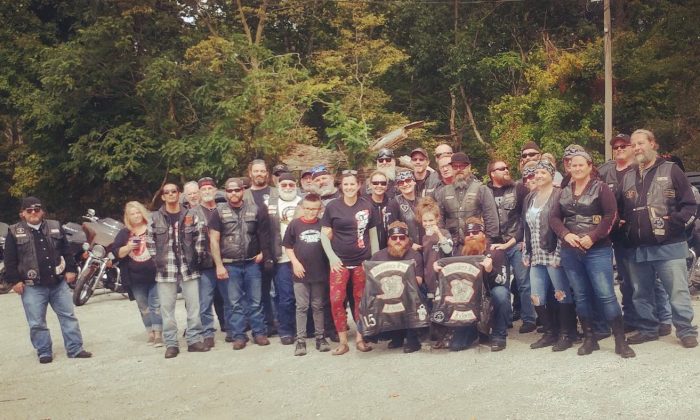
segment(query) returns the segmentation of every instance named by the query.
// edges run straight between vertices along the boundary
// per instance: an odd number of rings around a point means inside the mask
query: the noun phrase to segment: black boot
[[[551,350],[557,352],[566,350],[572,347],[573,343],[576,339],[577,330],[576,327],[576,316],[573,304],[563,304],[559,303],[559,315],[558,319],[559,325],[559,334],[557,342],[553,346]]]
[[[615,352],[623,358],[631,358],[636,356],[635,352],[630,348],[626,340],[624,330],[624,323],[622,317],[618,316],[611,322],[612,331],[615,341]]]
[[[530,345],[531,349],[536,349],[551,346],[555,343],[557,338],[553,331],[552,324],[552,316],[551,309],[547,306],[542,305],[540,306],[534,306],[539,319],[544,329],[544,333],[542,337],[537,341]]]
[[[586,355],[590,354],[594,351],[600,349],[597,339],[593,331],[589,320],[584,318],[580,318],[580,320],[584,335],[583,345],[579,347],[577,353],[579,355]]]

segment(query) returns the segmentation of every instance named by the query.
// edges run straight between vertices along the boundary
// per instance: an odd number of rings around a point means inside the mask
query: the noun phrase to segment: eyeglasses
[[[39,207],[35,207],[31,208],[26,208],[24,211],[29,214],[38,213],[42,211],[43,210]]]
[[[379,163],[388,163],[392,162],[393,158],[378,158],[377,161]]]
[[[528,153],[523,153],[521,154],[521,158],[527,158],[536,156],[540,155],[540,152],[532,152]]]
[[[506,167],[494,168],[493,171],[509,171],[509,167],[505,166]]]
[[[308,211],[320,211],[321,209],[321,207],[303,207],[303,210]]]
[[[468,167],[469,166],[468,164],[458,163],[451,163],[450,165],[453,169],[458,170],[464,169]]]
[[[341,173],[341,175],[356,175],[359,173],[355,170],[343,170]]]
[[[615,146],[611,149],[616,150],[623,150],[630,146],[631,145],[626,144],[622,144],[622,145]]]
[[[167,190],[163,190],[162,193],[164,195],[173,195],[178,193],[179,191],[176,189],[171,189]]]
[[[422,157],[412,157],[411,160],[415,162],[422,162],[426,160],[426,158]]]
[[[390,240],[395,241],[403,241],[407,239],[407,236],[405,235],[391,235],[390,238]]]
[[[243,188],[227,188],[225,191],[228,193],[239,193],[244,190],[243,189]]]
[[[405,180],[400,180],[396,181],[396,185],[400,187],[405,185],[409,185],[414,181],[411,179],[407,179]]]
[[[371,184],[375,186],[387,186],[388,184],[388,182],[386,181],[372,181]]]

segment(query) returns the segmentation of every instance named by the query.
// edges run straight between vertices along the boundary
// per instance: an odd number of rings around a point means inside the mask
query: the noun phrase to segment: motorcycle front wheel
[[[98,267],[94,265],[91,265],[80,272],[75,283],[75,288],[73,292],[73,301],[76,306],[81,306],[87,302],[94,292],[98,278]]]

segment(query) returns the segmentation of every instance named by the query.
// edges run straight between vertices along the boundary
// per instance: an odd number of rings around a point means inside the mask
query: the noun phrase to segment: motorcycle
[[[0,294],[6,294],[13,288],[4,281],[5,271],[4,255],[4,251],[5,239],[7,235],[9,226],[7,224],[0,222]]]
[[[121,222],[110,218],[101,219],[96,216],[94,210],[90,209],[84,217],[87,221],[82,224],[81,229],[87,239],[82,245],[82,256],[84,261],[79,268],[73,294],[73,301],[76,306],[81,306],[89,300],[97,288],[101,288],[120,293],[125,293],[121,280],[121,273],[114,255],[108,251],[115,239],[117,234],[124,226]]]

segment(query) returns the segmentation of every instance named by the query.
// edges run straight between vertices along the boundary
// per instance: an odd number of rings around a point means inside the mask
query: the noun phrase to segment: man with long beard
[[[485,232],[488,239],[492,241],[498,237],[499,229],[498,210],[491,190],[483,184],[472,175],[470,160],[465,153],[459,152],[452,155],[450,164],[454,172],[454,182],[437,190],[435,194],[435,200],[440,207],[443,225],[450,233],[456,248],[464,244],[466,218],[471,217],[482,217],[485,223]]]
[[[512,311],[508,281],[503,272],[505,260],[505,253],[499,249],[489,250],[487,237],[484,232],[484,226],[481,219],[477,217],[470,217],[465,224],[465,236],[459,256],[466,256],[485,255],[485,259],[480,264],[483,270],[483,287],[488,288],[491,299],[491,305],[493,309],[492,322],[490,337],[490,348],[492,352],[500,351],[506,348],[507,327],[512,317]],[[477,327],[473,326],[456,328],[450,346],[450,351],[459,351],[468,348],[478,338]],[[438,260],[434,267],[437,271],[442,270]]]
[[[492,250],[500,250],[504,251],[508,269],[515,277],[520,304],[520,310],[523,323],[519,330],[520,333],[529,333],[536,329],[536,316],[534,308],[530,300],[530,286],[528,268],[523,264],[520,244],[516,243],[516,237],[522,227],[521,223],[522,205],[525,197],[529,191],[522,183],[515,184],[510,175],[508,164],[501,160],[496,160],[489,163],[487,170],[491,181],[486,185],[491,189],[498,209],[499,219],[499,237],[491,246]]]
[[[395,221],[388,226],[388,238],[387,247],[377,252],[371,259],[373,261],[390,261],[413,260],[415,264],[416,281],[418,285],[422,284],[423,278],[423,263],[422,254],[412,249],[412,243],[408,233],[408,227],[405,222]],[[398,348],[403,346],[403,353],[411,353],[420,350],[421,346],[415,328],[391,332],[390,334],[392,338],[388,345],[389,349]],[[405,345],[404,338],[406,339]]]
[[[293,284],[293,273],[291,261],[282,248],[282,240],[290,222],[294,219],[298,204],[301,200],[297,193],[297,185],[296,181],[291,173],[287,172],[278,174],[277,185],[277,194],[271,195],[267,206],[271,236],[271,252],[276,264],[274,277],[275,295],[274,302],[276,311],[279,337],[283,345],[290,345],[294,343],[295,331],[295,300]]]
[[[696,220],[697,204],[688,180],[683,172],[676,164],[666,161],[657,154],[658,145],[652,131],[639,129],[632,134],[631,141],[637,165],[624,175],[619,199],[621,224],[625,230],[632,247],[628,256],[628,266],[633,286],[633,302],[639,317],[638,333],[627,338],[628,344],[637,344],[658,339],[660,323],[655,313],[654,285],[657,275],[670,297],[673,323],[682,346],[688,348],[697,347],[697,327],[692,325],[694,314],[687,282],[687,269],[685,262],[688,252],[685,230]]]

